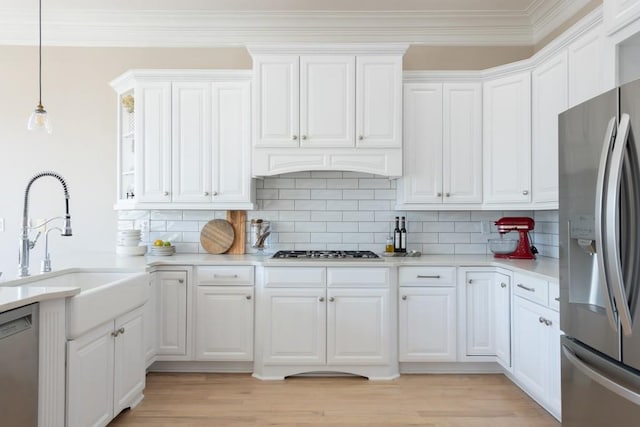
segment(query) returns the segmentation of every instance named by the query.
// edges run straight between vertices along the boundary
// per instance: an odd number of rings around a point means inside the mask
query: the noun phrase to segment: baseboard
[[[188,362],[172,361],[155,361],[148,369],[149,372],[173,372],[196,373],[253,373],[253,362],[198,362],[192,361]]]
[[[505,371],[497,362],[465,362],[461,363],[451,362],[403,362],[399,364],[401,374],[489,374],[504,373]]]

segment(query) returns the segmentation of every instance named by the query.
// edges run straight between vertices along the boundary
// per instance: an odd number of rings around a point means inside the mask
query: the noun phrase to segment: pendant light
[[[46,110],[44,108],[42,104],[42,4],[42,0],[39,0],[39,101],[36,108],[29,118],[27,128],[29,130],[45,130],[50,134],[52,131],[51,121]]]

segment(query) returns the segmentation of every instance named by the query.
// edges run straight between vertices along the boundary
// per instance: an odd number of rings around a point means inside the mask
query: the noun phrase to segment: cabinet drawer
[[[198,286],[211,286],[222,285],[226,286],[231,285],[240,285],[245,286],[254,284],[254,271],[253,266],[199,266],[196,273]]]
[[[390,283],[390,272],[388,268],[364,268],[346,267],[344,268],[327,268],[327,284],[331,287],[388,287]]]
[[[306,267],[267,267],[264,273],[264,283],[265,287],[323,287],[325,284],[325,268]]]
[[[556,311],[559,311],[559,284],[555,282],[549,282],[549,300],[548,304],[550,308]]]
[[[455,286],[455,267],[400,267],[399,272],[399,282],[400,286],[436,286],[440,287],[444,286],[451,287]]]
[[[514,279],[515,287],[514,285],[515,294],[527,299],[546,306],[548,303],[548,282],[542,279],[537,278],[517,273],[514,273]]]

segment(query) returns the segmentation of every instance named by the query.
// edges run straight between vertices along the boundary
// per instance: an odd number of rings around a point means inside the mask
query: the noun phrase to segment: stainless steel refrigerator
[[[612,90],[562,113],[559,118],[560,240],[560,326],[565,335],[561,339],[562,375],[562,412],[563,426],[572,427],[623,427],[640,426],[640,113],[640,79]]]

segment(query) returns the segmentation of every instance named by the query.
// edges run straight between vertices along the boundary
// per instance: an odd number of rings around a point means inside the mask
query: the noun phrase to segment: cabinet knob
[[[126,328],[123,327],[119,328],[118,332],[119,334],[123,334],[125,333],[125,329]]]
[[[442,197],[442,193],[440,192],[438,192],[437,195],[437,197]]]
[[[209,196],[209,192],[206,191],[202,194],[204,194],[204,196]]]
[[[319,297],[319,299],[317,299],[321,302],[324,302],[325,298],[323,297]]]
[[[169,194],[169,192],[168,191],[164,191],[163,194],[164,196],[168,196]]]
[[[365,139],[364,138],[364,136],[363,135],[359,135],[358,139],[361,140]]]
[[[403,295],[402,298],[402,300],[407,300],[407,296],[405,295]]]
[[[545,320],[541,315],[539,318],[539,323],[544,323],[546,322],[546,318]]]
[[[307,139],[307,135],[302,135],[302,140],[306,140]]]
[[[446,198],[447,197],[450,197],[450,193],[445,193]]]
[[[329,302],[334,302],[335,300],[335,298],[334,297],[330,297],[329,300]]]
[[[468,282],[468,284],[472,284],[473,280],[472,282],[472,279],[469,279]]]
[[[178,283],[182,284],[183,282],[184,284],[184,279],[178,279]]]
[[[506,288],[507,287],[506,283],[502,283],[500,284],[501,288]]]
[[[215,190],[213,193],[213,196],[217,196],[218,194],[217,190],[216,192]]]
[[[529,191],[527,190],[523,190],[522,193],[524,195],[528,195],[529,193]]]
[[[112,331],[110,335],[115,338],[116,337],[120,334],[119,333],[118,331]]]
[[[246,297],[244,297],[248,300],[251,300],[252,296],[250,295],[246,295]]]
[[[292,140],[297,140],[298,138],[298,136],[297,135],[293,135],[292,138]]]

